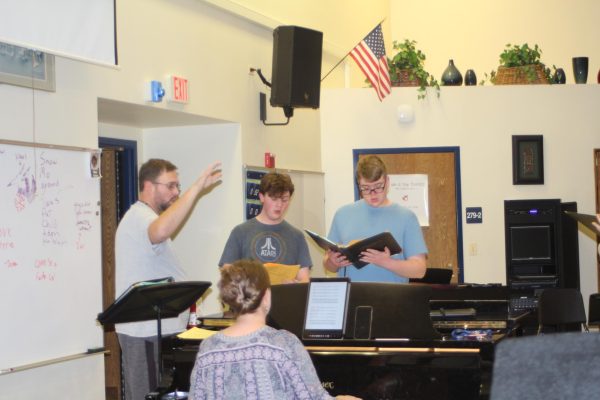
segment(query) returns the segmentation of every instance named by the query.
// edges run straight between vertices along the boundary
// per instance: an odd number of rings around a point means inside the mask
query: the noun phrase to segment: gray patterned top
[[[309,355],[298,338],[289,332],[266,326],[246,336],[232,337],[219,333],[202,341],[190,379],[190,387],[189,400],[205,399],[210,400],[232,399],[265,400],[298,399],[332,399],[325,389],[323,389]]]

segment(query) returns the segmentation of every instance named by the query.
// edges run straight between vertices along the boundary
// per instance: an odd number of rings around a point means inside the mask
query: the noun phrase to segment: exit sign
[[[187,79],[182,77],[174,76],[169,77],[169,84],[170,88],[169,93],[167,100],[173,102],[184,103],[188,103],[189,99],[189,83]]]

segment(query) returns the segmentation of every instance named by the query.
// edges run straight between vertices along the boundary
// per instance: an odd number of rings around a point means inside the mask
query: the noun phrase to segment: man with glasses
[[[238,225],[232,231],[223,251],[219,266],[231,264],[240,259],[253,259],[265,263],[281,264],[285,266],[300,266],[293,282],[308,282],[312,263],[307,244],[303,233],[283,219],[289,206],[294,190],[294,186],[289,175],[275,172],[269,172],[262,177],[259,187],[259,198],[262,204],[261,212],[256,217]]]
[[[130,207],[120,222],[116,233],[115,244],[116,276],[116,293],[121,294],[133,283],[160,278],[173,277],[175,281],[185,280],[185,274],[172,248],[170,237],[182,224],[191,210],[198,196],[206,189],[218,182],[221,177],[220,162],[215,162],[208,166],[186,192],[181,192],[177,168],[170,161],[159,159],[150,159],[141,166],[138,177],[139,183],[139,200]],[[156,340],[157,332],[156,321],[146,321],[129,323],[115,324],[122,353],[124,383],[126,399],[131,400],[144,399],[146,395],[158,385],[156,381]],[[187,313],[183,313],[177,318],[162,319],[162,334],[170,334],[180,332],[185,329],[187,321]]]
[[[342,207],[335,214],[328,237],[331,241],[346,245],[354,241],[363,239],[385,231],[390,232],[402,248],[402,252],[392,256],[387,248],[383,251],[369,249],[362,253],[361,260],[369,264],[359,269],[353,266],[341,253],[329,251],[324,255],[323,264],[326,269],[332,272],[337,272],[338,276],[348,276],[353,281],[393,282],[406,283],[411,278],[420,278],[425,274],[427,249],[417,217],[412,211],[388,199],[389,179],[385,165],[381,159],[373,154],[360,159],[356,167],[355,177],[362,199],[356,202]]]

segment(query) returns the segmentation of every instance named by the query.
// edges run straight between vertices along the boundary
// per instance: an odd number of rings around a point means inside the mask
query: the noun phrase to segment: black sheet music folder
[[[304,230],[315,242],[319,246],[325,250],[329,250],[343,254],[355,267],[359,269],[367,265],[367,263],[360,260],[362,252],[371,249],[382,251],[387,247],[392,255],[402,252],[402,249],[390,232],[382,232],[373,236],[357,241],[347,246],[342,246],[330,241],[330,240],[315,233],[309,230]]]

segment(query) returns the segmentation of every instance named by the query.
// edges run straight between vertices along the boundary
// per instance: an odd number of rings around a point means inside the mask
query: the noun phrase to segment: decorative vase
[[[553,77],[553,80],[555,84],[565,84],[566,82],[566,76],[564,70],[561,68],[557,68]]]
[[[576,84],[585,84],[587,81],[588,69],[588,65],[589,61],[588,57],[573,57],[572,61],[575,80]]]
[[[474,70],[470,69],[468,69],[465,74],[465,85],[468,86],[472,86],[477,84],[477,78],[475,73]]]
[[[462,85],[463,81],[463,77],[459,70],[455,67],[454,62],[451,58],[447,67],[444,71],[441,78],[442,84],[446,86],[458,86]]]

